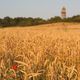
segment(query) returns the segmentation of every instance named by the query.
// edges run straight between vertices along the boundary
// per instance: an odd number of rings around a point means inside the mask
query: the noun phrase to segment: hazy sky
[[[65,6],[67,9],[67,16],[70,16],[80,14],[80,0],[0,0],[0,17],[10,16],[11,17],[38,17],[47,18],[55,16],[60,16],[60,11],[62,6]]]

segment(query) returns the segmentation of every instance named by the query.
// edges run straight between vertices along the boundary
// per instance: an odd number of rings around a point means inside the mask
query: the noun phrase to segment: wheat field
[[[0,31],[0,80],[80,80],[80,24],[66,23],[59,23],[55,24],[51,24],[41,25],[33,27],[25,27],[7,28],[1,28]]]

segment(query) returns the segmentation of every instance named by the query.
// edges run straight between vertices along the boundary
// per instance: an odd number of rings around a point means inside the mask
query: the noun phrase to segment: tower
[[[64,7],[62,7],[61,12],[61,17],[62,19],[66,18],[66,8]]]

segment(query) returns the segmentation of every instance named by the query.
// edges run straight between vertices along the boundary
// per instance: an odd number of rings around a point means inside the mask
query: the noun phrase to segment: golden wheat
[[[4,59],[4,62],[2,62],[0,61],[0,67],[1,67],[8,64],[3,64],[6,62],[11,64],[11,61],[9,60],[12,60],[17,64],[20,69],[21,72],[24,73],[24,77],[23,80],[28,80],[33,78],[35,80],[40,80],[38,79],[45,80],[80,80],[80,30],[79,32],[80,28],[79,27],[80,25],[67,24],[65,29],[62,24],[51,24],[49,25],[44,25],[36,27],[20,28],[10,28],[0,29],[0,60],[2,60]]]

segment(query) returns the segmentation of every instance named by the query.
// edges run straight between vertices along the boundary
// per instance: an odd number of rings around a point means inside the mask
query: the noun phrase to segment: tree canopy
[[[8,16],[3,18],[0,18],[0,26],[4,27],[15,26],[31,26],[43,24],[53,23],[60,22],[78,22],[79,24],[80,20],[80,15],[75,16],[71,17],[70,17],[63,19],[62,18],[58,16],[52,17],[46,20],[39,17],[37,18],[27,17],[29,18],[23,17],[18,17],[12,18]]]

